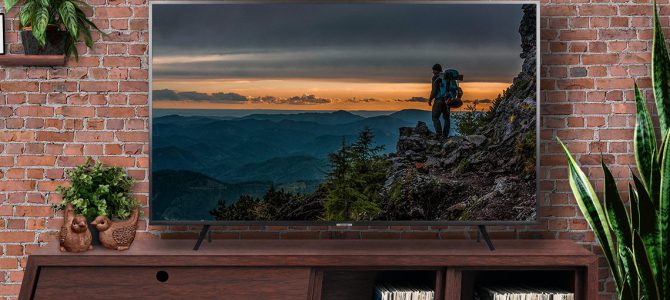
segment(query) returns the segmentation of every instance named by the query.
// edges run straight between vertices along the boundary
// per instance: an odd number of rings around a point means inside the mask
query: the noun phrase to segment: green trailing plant
[[[50,26],[55,26],[67,32],[68,36],[65,52],[68,57],[72,55],[78,60],[78,51],[75,44],[83,37],[84,42],[88,48],[93,48],[93,40],[91,34],[91,29],[94,29],[104,34],[95,24],[88,19],[82,7],[90,9],[89,5],[83,1],[77,0],[23,0],[23,4],[18,15],[21,28],[31,26],[32,34],[41,46],[45,48],[46,42],[47,28]],[[6,11],[10,10],[18,4],[21,0],[3,0]]]
[[[110,217],[116,217],[120,219],[127,219],[130,215],[132,211],[138,204],[132,197],[131,192],[134,182],[132,178],[128,176],[122,168],[118,167],[105,167],[99,162],[93,163],[90,158],[85,164],[67,171],[66,174],[70,182],[70,186],[59,186],[56,191],[62,195],[63,199],[62,203],[56,205],[56,208],[62,209],[70,202],[73,206],[76,213],[84,215],[88,220],[92,220],[97,216],[102,215]]]
[[[651,117],[645,99],[635,84],[635,93],[637,113],[634,135],[634,144],[635,156],[639,177],[633,174],[633,182],[628,184],[628,206],[623,200],[619,193],[614,177],[606,165],[602,163],[604,174],[604,188],[601,202],[585,174],[570,154],[566,146],[558,139],[568,159],[570,185],[579,207],[601,245],[605,257],[608,261],[617,291],[619,299],[642,299],[651,300],[670,299],[670,230],[669,226],[670,185],[670,59],[656,9],[654,6],[654,31],[652,61],[652,71],[653,91],[661,129],[661,143],[657,141]]]

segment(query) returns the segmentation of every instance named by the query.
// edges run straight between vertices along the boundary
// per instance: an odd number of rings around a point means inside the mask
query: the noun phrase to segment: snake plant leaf
[[[648,190],[652,190],[652,164],[654,160],[654,152],[657,147],[654,129],[650,114],[647,108],[646,100],[643,98],[636,83],[635,86],[635,93],[637,113],[636,114],[636,122],[634,134],[634,148],[636,163],[642,179]]]
[[[646,191],[642,182],[634,175],[632,176],[638,192],[638,202],[639,224],[637,231],[641,240],[645,246],[647,255],[649,256],[650,261],[649,263],[654,275],[660,281],[660,277],[662,274],[662,265],[660,262],[661,253],[660,252],[661,242],[658,221],[659,220],[656,208]]]
[[[3,2],[5,11],[8,11],[18,3],[18,0],[4,0]]]
[[[669,130],[664,138],[661,152],[663,156],[660,160],[661,167],[659,215],[658,229],[660,234],[660,252],[662,256],[662,284],[664,294],[666,298],[670,297],[670,230],[669,226],[670,218],[670,132]]]
[[[619,299],[622,300],[637,300],[638,296],[637,291],[628,284],[626,281],[619,295]],[[627,251],[625,251],[625,253],[630,253]],[[636,292],[634,293],[633,294],[634,289]],[[629,274],[625,274],[626,276]]]
[[[49,20],[49,11],[48,7],[41,6],[37,8],[33,21],[32,19],[32,33],[40,45],[41,47],[45,47],[46,43],[46,28],[48,24]]]
[[[628,185],[629,193],[629,203],[631,211],[631,222],[630,227],[631,237],[635,233],[633,232],[634,228],[638,228],[639,224],[639,213],[637,208],[638,206],[637,194],[633,187],[633,185],[629,183]],[[636,287],[634,289],[631,285],[632,294],[633,292],[635,297],[639,292],[640,288],[639,285],[639,281],[636,281],[635,284]],[[634,261],[635,258],[633,253],[629,251],[624,252],[626,253],[619,255],[625,255],[633,258],[633,265],[635,264]],[[636,267],[634,267],[635,275],[633,278],[639,278]],[[631,246],[632,242],[629,244],[625,247]]]
[[[568,161],[569,175],[569,183],[577,203],[585,218],[594,232],[603,249],[603,252],[607,260],[615,280],[615,284],[618,291],[623,285],[623,278],[620,272],[619,260],[615,253],[616,253],[613,239],[607,223],[607,216],[598,199],[597,195],[584,172],[579,167],[567,148],[559,138],[557,139],[565,154]]]
[[[607,217],[607,222],[610,228],[615,235],[616,239],[617,252],[620,260],[620,273],[623,277],[624,287],[621,291],[620,296],[621,299],[635,299],[636,294],[630,294],[633,290],[637,291],[637,274],[634,262],[634,258],[625,251],[626,246],[632,244],[632,235],[630,219],[628,212],[619,194],[615,179],[607,166],[601,160],[601,164],[604,172],[605,181],[603,195],[603,201]]]
[[[641,236],[638,231],[634,231],[633,246],[634,250],[635,263],[640,281],[642,296],[646,299],[652,300],[661,299],[651,264],[650,258]]]
[[[638,228],[639,224],[639,220],[638,201],[637,193],[634,189],[632,185],[632,184],[629,183],[629,201],[631,212],[631,233],[634,228]]]
[[[662,27],[659,19],[655,0],[654,3],[654,31],[652,57],[652,79],[656,105],[660,122],[661,132],[661,136],[665,136],[670,126],[670,58],[663,33]]]

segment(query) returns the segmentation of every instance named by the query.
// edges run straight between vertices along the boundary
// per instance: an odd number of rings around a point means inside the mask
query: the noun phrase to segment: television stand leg
[[[486,229],[485,225],[478,225],[477,238],[477,242],[479,243],[481,239],[484,239],[490,251],[494,251],[496,249],[495,248],[490,238]]]
[[[210,225],[203,225],[203,227],[200,232],[199,236],[193,249],[195,251],[199,250],[200,247],[206,236],[209,243],[213,242],[212,241],[211,232],[209,231],[210,227]]]

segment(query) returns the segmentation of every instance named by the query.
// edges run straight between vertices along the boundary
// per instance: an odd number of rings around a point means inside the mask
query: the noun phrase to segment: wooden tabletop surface
[[[282,256],[314,256],[325,255],[346,256],[369,255],[408,256],[415,255],[482,256],[516,256],[520,257],[529,256],[590,256],[594,254],[570,240],[493,240],[496,251],[490,251],[483,242],[479,243],[473,240],[215,240],[210,243],[204,241],[199,251],[192,251],[195,240],[137,240],[128,251],[115,251],[105,249],[101,246],[97,246],[92,250],[82,253],[64,253],[59,251],[56,243],[51,243],[36,251],[33,255],[41,256],[64,255],[104,256],[113,255],[121,256],[166,255],[173,255],[182,256],[186,255],[239,256],[256,256],[263,255]]]

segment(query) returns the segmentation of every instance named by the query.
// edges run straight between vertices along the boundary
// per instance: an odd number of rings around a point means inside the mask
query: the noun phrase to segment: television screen
[[[534,222],[537,214],[538,170],[538,2],[497,3],[429,2],[268,3],[248,2],[183,3],[152,1],[150,14],[151,88],[151,156],[150,203],[152,224],[189,223],[250,223],[255,222],[383,224],[397,223],[474,224]]]

